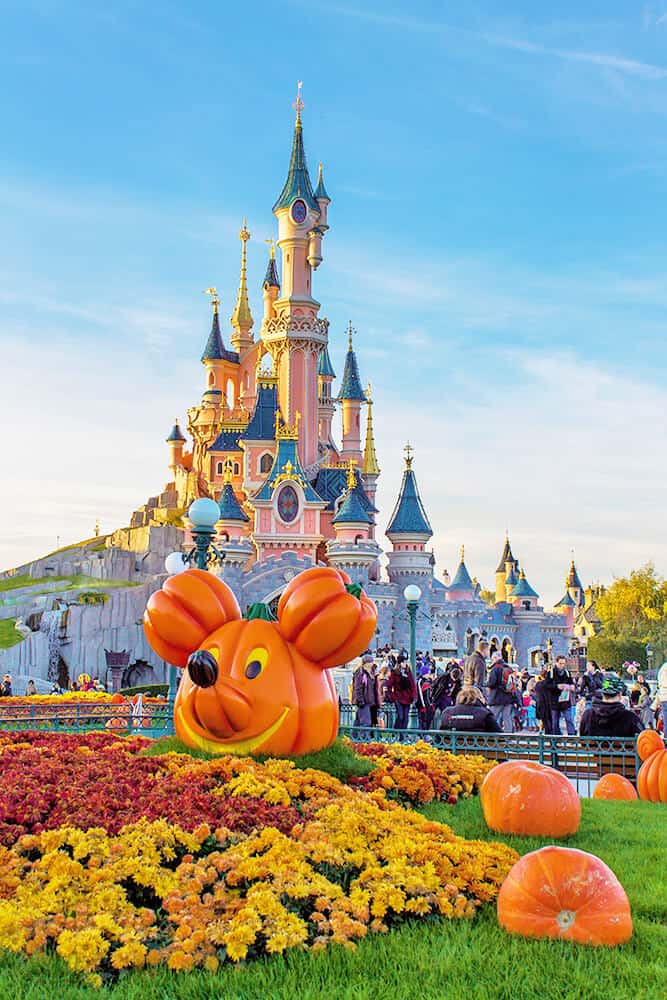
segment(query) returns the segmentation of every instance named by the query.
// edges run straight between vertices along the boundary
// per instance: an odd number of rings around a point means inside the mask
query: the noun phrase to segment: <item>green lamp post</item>
[[[419,601],[422,595],[421,589],[415,584],[409,584],[404,590],[403,594],[406,604],[409,621],[410,634],[409,649],[410,664],[414,675],[416,671],[416,620]]]

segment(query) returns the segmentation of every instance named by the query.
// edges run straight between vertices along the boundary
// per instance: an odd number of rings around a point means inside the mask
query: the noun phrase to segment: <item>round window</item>
[[[302,224],[305,221],[307,213],[307,208],[305,203],[302,199],[298,199],[293,202],[291,209],[292,220],[298,225]]]
[[[299,503],[298,496],[294,487],[288,484],[283,487],[278,495],[277,506],[278,513],[282,521],[286,523],[291,523],[296,519],[299,509]]]

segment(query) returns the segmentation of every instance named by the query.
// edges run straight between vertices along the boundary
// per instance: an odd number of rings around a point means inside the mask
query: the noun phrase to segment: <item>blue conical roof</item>
[[[538,596],[537,592],[532,588],[526,579],[522,570],[518,583],[514,586],[511,597],[518,597],[537,598]]]
[[[567,590],[563,597],[554,607],[574,607],[575,603]]]
[[[223,428],[214,441],[207,450],[210,452],[224,452],[235,451],[240,452],[239,440],[240,434],[238,427],[236,428]]]
[[[369,524],[371,519],[363,506],[359,498],[355,489],[348,489],[346,496],[337,514],[332,520],[332,524],[356,523]]]
[[[340,390],[338,396],[338,401],[347,400],[366,401],[366,396],[362,388],[360,378],[356,356],[351,344],[346,355],[345,364]]]
[[[516,572],[514,563],[512,563],[509,571],[506,576],[506,584],[513,587],[517,585],[519,581],[519,578]]]
[[[314,195],[306,163],[303,141],[302,126],[298,117],[295,126],[292,150],[287,177],[281,193],[273,207],[274,213],[283,208],[288,208],[296,198],[301,198],[306,204],[310,208],[319,215],[320,209]]]
[[[314,194],[315,198],[323,200],[330,201],[330,199],[326,190],[323,179],[323,164],[321,162],[319,166],[317,185]]]
[[[169,442],[184,442],[186,439],[181,430],[179,424],[177,419],[166,441]]]
[[[452,590],[474,590],[474,585],[462,558],[449,589]]]
[[[220,520],[225,521],[248,522],[249,518],[242,509],[234,493],[231,483],[225,483],[220,497],[218,501],[220,509]]]
[[[277,382],[274,376],[263,380],[260,375],[257,382],[257,394],[251,419],[247,427],[240,436],[243,440],[260,441],[275,441],[275,414],[279,407],[277,393]]]
[[[509,537],[506,537],[503,550],[496,572],[505,572],[506,561],[514,562],[510,544]]]
[[[320,352],[318,364],[318,375],[335,378],[335,373],[330,358],[327,345],[325,343]]]
[[[398,500],[385,534],[391,539],[391,535],[408,534],[423,534],[431,537],[433,533],[419,494],[415,477],[410,467],[404,471],[403,478]]]
[[[201,359],[202,362],[213,360],[225,360],[237,363],[239,362],[239,355],[234,352],[226,350],[220,330],[218,312],[214,311],[211,330],[204,349]]]
[[[575,564],[573,559],[568,573],[567,583],[568,587],[572,588],[576,588],[583,589]]]
[[[280,288],[280,284],[275,257],[272,254],[269,259],[263,285],[263,287],[275,287]]]

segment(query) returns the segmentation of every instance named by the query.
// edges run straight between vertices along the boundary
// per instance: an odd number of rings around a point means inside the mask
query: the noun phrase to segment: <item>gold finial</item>
[[[247,241],[252,237],[247,228],[245,216],[242,227],[239,233],[239,238],[242,243],[241,265],[240,280],[236,303],[231,318],[232,325],[239,334],[248,334],[254,323],[248,300],[247,279]]]
[[[232,460],[228,457],[225,461],[223,467],[223,485],[231,484],[233,475],[233,464]]]
[[[275,261],[275,242],[273,238],[269,239],[265,239],[265,243],[269,244],[270,248],[270,259]]]
[[[525,570],[522,568],[520,571],[520,578],[521,580],[525,580],[526,579],[525,574]]]
[[[298,440],[298,430],[301,417],[301,413],[296,410],[294,424],[290,425],[282,422],[280,411],[278,408],[275,412],[275,433],[276,439],[283,439]]]
[[[369,382],[367,388],[366,396],[367,406],[367,413],[366,436],[363,459],[363,473],[366,475],[380,475],[380,470],[375,449],[373,430],[372,413],[371,382]]]
[[[301,96],[302,84],[301,79],[297,83],[297,96],[296,100],[293,105],[296,112],[296,125],[301,125],[301,112],[304,108],[304,104]]]
[[[100,527],[99,518],[96,518],[94,532],[95,538],[99,537],[100,533]]]
[[[411,470],[412,466],[414,451],[408,440],[405,447],[404,451],[406,466],[406,470]]]
[[[213,286],[203,291],[203,294],[208,294],[211,298],[211,302],[213,309],[214,315],[218,315],[220,300],[216,288]]]
[[[463,563],[465,558],[465,545],[461,545],[461,551],[460,555],[461,559],[461,563]]]
[[[347,486],[348,492],[356,487],[356,477],[355,470],[356,460],[351,458],[348,463],[347,476]]]
[[[351,320],[349,320],[347,332],[348,332],[348,351],[353,351],[353,337],[354,329]]]

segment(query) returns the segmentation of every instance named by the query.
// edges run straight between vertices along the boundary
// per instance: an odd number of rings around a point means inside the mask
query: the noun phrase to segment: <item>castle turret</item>
[[[405,587],[409,584],[417,584],[428,603],[425,589],[431,587],[433,578],[433,567],[430,554],[425,547],[433,533],[419,494],[417,483],[412,467],[413,461],[413,452],[409,443],[405,449],[405,468],[398,499],[385,534],[392,543],[392,551],[388,553],[388,563],[387,570],[390,581],[398,587],[397,613],[394,624],[393,642],[397,647],[408,646],[408,619],[404,594]],[[431,645],[430,621],[422,615],[417,617],[417,648],[430,649]]]
[[[360,465],[362,460],[361,451],[360,411],[362,403],[366,401],[366,397],[361,385],[357,361],[353,346],[353,329],[350,321],[348,328],[348,348],[338,401],[342,404],[342,442],[341,457],[345,460],[353,459]]]
[[[206,371],[206,385],[204,396],[213,397],[210,401],[224,406],[229,394],[232,398],[227,401],[233,406],[235,396],[233,388],[228,394],[228,384],[230,380],[234,386],[238,373],[238,366],[239,358],[238,354],[225,348],[219,324],[219,309],[220,301],[215,288],[209,288],[205,294],[211,295],[213,313],[211,330],[206,343],[201,359]]]
[[[465,548],[461,545],[460,561],[455,575],[447,591],[446,598],[449,601],[471,601],[475,598],[478,587],[471,578],[465,563]]]
[[[274,241],[271,239],[266,241],[270,244],[269,259],[265,276],[262,286],[264,307],[264,322],[275,317],[275,302],[278,297],[280,290],[280,282],[277,270]]]
[[[518,564],[516,561],[511,562],[508,560],[507,565],[507,573],[505,579],[505,585],[506,601],[511,602],[514,589],[519,582],[519,576],[517,572]]]
[[[505,583],[508,572],[508,563],[514,563],[514,559],[511,549],[509,535],[506,534],[505,542],[502,554],[495,575],[496,582],[495,589],[495,599],[496,603],[502,603],[507,601],[507,593]]]
[[[354,463],[350,462],[348,467],[346,492],[342,503],[332,521],[335,530],[336,540],[328,543],[327,550],[329,564],[346,572],[354,582],[366,587],[371,579],[376,579],[381,548],[371,539],[372,517],[361,501],[357,475],[354,468]]]
[[[239,235],[242,245],[240,279],[236,302],[231,318],[231,322],[234,329],[231,340],[233,349],[240,353],[248,348],[254,342],[250,331],[254,323],[248,299],[247,278],[247,243],[251,236],[244,219]]]
[[[180,428],[178,417],[176,417],[174,425],[166,441],[169,446],[169,468],[173,473],[175,469],[182,466],[183,454],[183,449],[186,439]]]
[[[538,601],[538,593],[531,587],[526,578],[525,571],[521,569],[518,581],[513,588],[511,598],[511,602],[514,606],[525,610],[529,610],[537,607]]]
[[[319,164],[317,185],[314,194],[320,209],[320,216],[319,225],[321,229],[325,230],[329,228],[327,224],[327,216],[328,206],[331,200],[325,188],[323,177],[323,165],[321,161]]]
[[[318,365],[321,348],[328,342],[328,322],[317,317],[320,305],[312,295],[312,271],[321,262],[321,210],[312,188],[305,157],[301,116],[303,105],[299,83],[292,150],[287,177],[273,210],[278,222],[279,233],[278,244],[282,254],[282,285],[280,297],[273,302],[275,315],[264,319],[261,337],[267,350],[272,354],[278,374],[280,406],[289,425],[296,425],[296,412],[302,414],[299,426],[299,453],[305,468],[311,470],[318,460]]]
[[[584,603],[584,592],[582,584],[575,565],[573,558],[566,579],[566,584],[567,590],[574,603],[578,607],[582,607]]]
[[[330,451],[334,450],[332,435],[332,422],[335,411],[335,403],[331,391],[333,382],[335,378],[335,373],[330,358],[326,343],[322,348],[319,356],[318,369],[318,392],[319,442]]]
[[[233,475],[232,470],[232,462],[228,459],[225,463],[223,486],[218,502],[220,508],[219,533],[226,536],[225,541],[238,540],[245,532],[250,520],[241,507],[233,489],[232,482]]]

